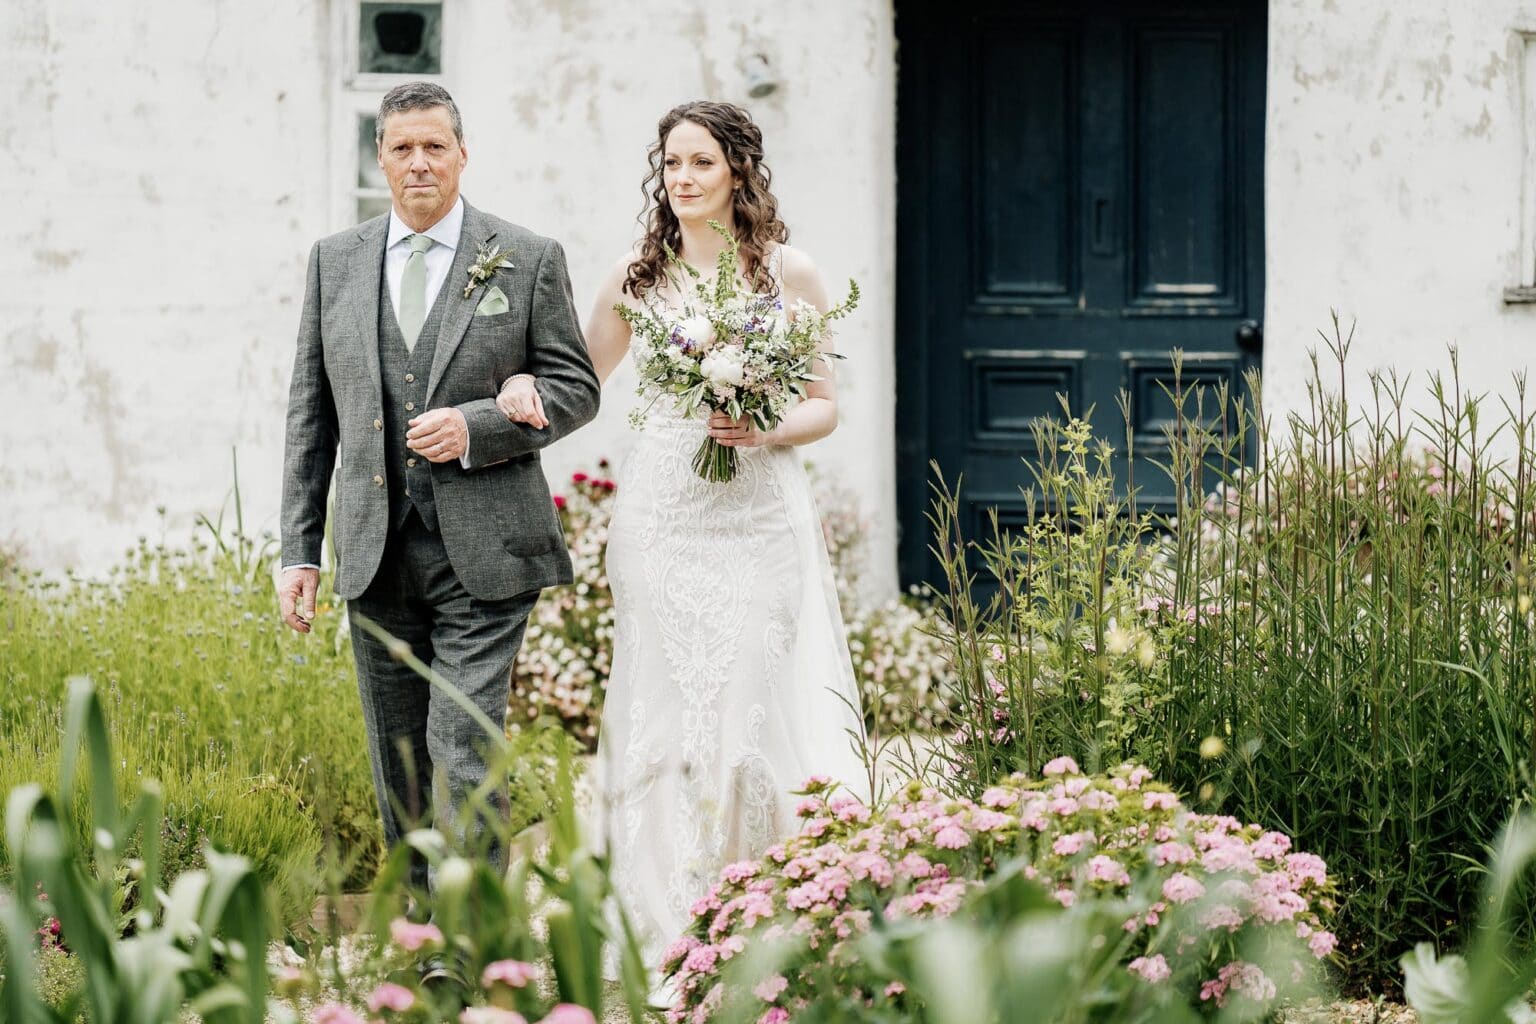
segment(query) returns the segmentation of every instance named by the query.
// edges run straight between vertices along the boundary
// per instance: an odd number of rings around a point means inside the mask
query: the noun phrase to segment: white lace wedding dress
[[[690,906],[705,894],[726,863],[754,857],[798,829],[793,791],[813,774],[826,774],[867,798],[864,768],[853,741],[863,734],[858,695],[823,534],[800,453],[793,447],[739,448],[739,473],[730,483],[709,483],[695,475],[691,462],[707,428],[658,401],[622,465],[610,528],[606,563],[616,611],[614,658],[605,700],[598,753],[602,807],[617,893],[639,934],[648,967],[657,967],[662,950],[688,926]]]

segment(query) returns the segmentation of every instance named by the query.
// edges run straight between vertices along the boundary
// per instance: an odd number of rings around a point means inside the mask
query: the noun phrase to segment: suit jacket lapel
[[[349,280],[348,300],[359,328],[357,337],[362,347],[362,360],[372,383],[379,409],[383,406],[378,330],[380,311],[379,307],[385,243],[387,239],[389,220],[387,216],[360,226],[358,230],[359,241]]]
[[[459,243],[452,266],[442,292],[443,312],[426,393],[428,408],[445,369],[465,335],[477,304],[483,296],[483,285],[475,289],[467,299],[464,295],[464,288],[468,281],[468,270],[481,246],[496,236],[495,228],[475,209],[466,202]]]

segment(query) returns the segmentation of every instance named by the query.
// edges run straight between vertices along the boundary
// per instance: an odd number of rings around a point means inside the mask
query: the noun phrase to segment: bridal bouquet
[[[857,284],[851,280],[848,298],[824,313],[800,299],[787,312],[780,298],[747,291],[737,277],[738,244],[730,232],[713,220],[709,225],[727,239],[713,284],[703,281],[697,271],[668,249],[668,262],[691,279],[691,287],[679,287],[686,297],[681,310],[636,309],[621,303],[613,307],[632,328],[635,360],[640,372],[639,392],[654,401],[670,396],[687,416],[702,417],[718,410],[735,419],[748,417],[761,432],[773,429],[783,418],[793,400],[804,399],[808,384],[821,379],[812,371],[815,360],[837,355],[819,351],[832,323],[855,309],[859,296]],[[692,462],[697,475],[711,482],[729,482],[737,472],[737,451],[707,436]],[[644,408],[633,415],[637,425],[644,417]]]

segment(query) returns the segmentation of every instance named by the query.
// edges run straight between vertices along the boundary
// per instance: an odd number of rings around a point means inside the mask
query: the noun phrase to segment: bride
[[[837,423],[836,391],[828,360],[820,360],[807,396],[769,433],[716,412],[707,421],[685,418],[663,400],[649,409],[635,445],[623,462],[609,533],[607,567],[616,613],[613,665],[603,710],[598,755],[615,887],[639,934],[648,966],[658,966],[663,948],[686,929],[691,910],[729,862],[756,857],[796,829],[794,790],[813,774],[829,775],[864,797],[861,716],[832,574],[809,483],[796,448],[830,435]],[[789,245],[765,164],[760,130],[744,109],[728,103],[695,102],[676,107],[661,118],[645,184],[650,201],[644,241],[614,265],[600,289],[585,335],[599,377],[606,382],[629,349],[630,328],[613,310],[615,303],[640,304],[674,317],[683,297],[666,246],[709,280],[725,240],[707,225],[717,220],[738,239],[741,273],[750,290],[776,296],[787,311],[800,299],[826,311],[827,294],[812,260]],[[705,433],[738,450],[739,473],[728,483],[707,482],[695,474],[691,461]],[[508,380],[497,402],[510,419],[540,426],[545,422],[539,394],[527,376]]]

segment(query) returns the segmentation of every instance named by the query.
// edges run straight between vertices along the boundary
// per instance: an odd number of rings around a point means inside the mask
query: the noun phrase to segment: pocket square
[[[475,309],[475,316],[489,316],[504,313],[510,309],[507,298],[498,286],[491,285],[486,292]]]

